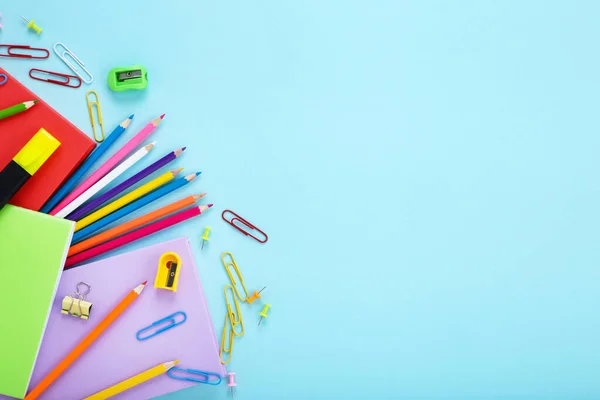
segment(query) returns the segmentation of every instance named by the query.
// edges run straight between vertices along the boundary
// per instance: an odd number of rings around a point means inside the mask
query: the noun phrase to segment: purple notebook
[[[187,238],[176,239],[65,271],[58,289],[30,385],[30,390],[133,288],[147,279],[148,284],[139,297],[67,371],[42,395],[41,399],[79,400],[164,362],[180,359],[178,367],[215,372],[224,376],[225,370],[220,361],[218,343],[192,252]],[[118,399],[147,399],[190,387],[196,383],[176,380],[164,374],[118,395]],[[160,256],[169,251],[179,254],[182,261],[177,293],[153,287]],[[86,299],[94,304],[88,321],[68,315],[61,314],[61,303],[64,296],[75,290],[77,282],[86,282],[93,288]],[[177,311],[185,311],[188,321],[147,340],[139,342],[135,332]]]

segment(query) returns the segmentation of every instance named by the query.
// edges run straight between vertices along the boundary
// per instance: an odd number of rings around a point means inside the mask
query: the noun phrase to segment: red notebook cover
[[[4,168],[25,144],[43,127],[61,143],[57,150],[14,196],[10,203],[14,205],[37,211],[71,174],[95,147],[95,142],[8,73],[0,67],[0,74],[5,74],[9,77],[5,85],[0,85],[0,110],[25,101],[40,100],[35,106],[25,112],[0,120],[0,170]]]

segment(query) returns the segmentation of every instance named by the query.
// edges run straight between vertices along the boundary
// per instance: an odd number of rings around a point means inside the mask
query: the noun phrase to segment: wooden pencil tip
[[[170,171],[174,176],[180,173],[183,169],[184,168],[180,168],[178,169],[177,169]]]
[[[199,199],[203,198],[208,193],[203,193],[201,194],[194,195],[191,197],[193,197],[196,202]]]

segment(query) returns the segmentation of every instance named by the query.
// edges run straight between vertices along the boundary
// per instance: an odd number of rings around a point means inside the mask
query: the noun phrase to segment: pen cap
[[[61,143],[43,128],[41,128],[33,137],[17,154],[17,155],[12,159],[31,175],[33,175],[46,161],[54,152],[59,147]]]

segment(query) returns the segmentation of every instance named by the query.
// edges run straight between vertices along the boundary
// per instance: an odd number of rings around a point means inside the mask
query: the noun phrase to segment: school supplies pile
[[[201,172],[181,174],[183,168],[165,169],[182,155],[186,147],[171,150],[149,165],[138,168],[158,142],[144,143],[161,126],[165,113],[151,120],[125,141],[124,137],[134,121],[133,113],[106,136],[99,94],[91,89],[84,95],[95,143],[0,67],[0,136],[4,137],[0,152],[0,234],[7,239],[0,242],[0,261],[8,287],[0,295],[0,319],[11,322],[11,330],[0,330],[0,400],[10,396],[23,399],[103,399],[118,395],[123,399],[148,399],[199,384],[218,386],[225,377],[232,397],[237,386],[235,373],[224,368],[232,359],[234,338],[246,334],[240,303],[254,304],[266,287],[248,293],[239,267],[230,251],[220,256],[230,281],[224,288],[226,312],[219,346],[188,238],[179,238],[92,263],[81,265],[113,250],[205,213],[214,204],[196,204],[206,193],[184,197],[152,211],[152,203],[193,182]],[[31,68],[28,75],[33,79],[74,89],[95,82],[92,74],[66,44],[56,41],[52,51],[74,74]],[[108,73],[108,86],[115,92],[147,89],[147,68],[135,65],[113,69]],[[269,239],[266,233],[233,211],[224,210],[221,219],[246,236],[264,245]],[[49,49],[20,45],[0,44],[0,56],[40,62],[50,57]],[[271,305],[266,303],[258,314],[258,327],[267,317]],[[28,28],[39,34],[43,31],[35,21],[25,19]],[[209,240],[210,227],[205,228],[200,251]],[[142,216],[128,220],[132,213],[143,210]],[[98,163],[103,156],[109,156],[106,162]]]

